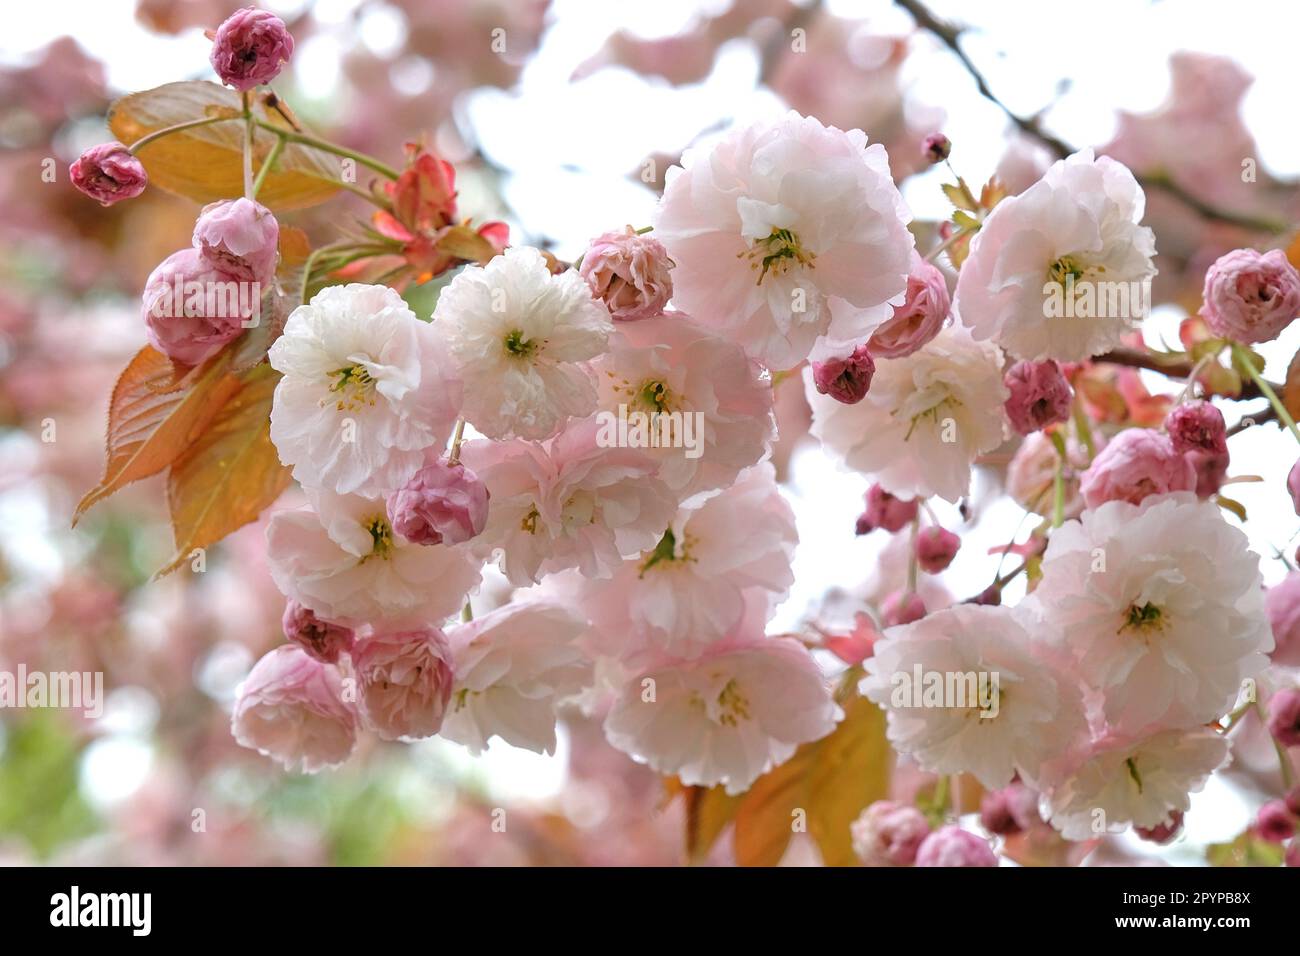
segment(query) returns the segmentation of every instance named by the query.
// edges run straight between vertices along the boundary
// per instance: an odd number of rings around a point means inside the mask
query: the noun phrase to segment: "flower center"
[[[328,390],[335,395],[335,408],[340,411],[357,409],[375,405],[375,380],[363,365],[353,365],[333,371],[329,376],[333,381]],[[321,405],[327,404],[327,400],[322,400]]]
[[[390,557],[393,549],[393,539],[391,526],[385,516],[375,516],[365,526],[372,538],[372,551],[362,559],[361,563],[375,557],[386,560]]]
[[[1124,761],[1130,777],[1133,780],[1137,787],[1139,794],[1143,792],[1143,783],[1134,758],[1130,757]]]
[[[658,380],[649,380],[642,384],[637,396],[639,403],[656,413],[667,412],[671,410],[670,403],[671,395],[666,385]]]
[[[665,533],[654,549],[649,552],[638,573],[638,578],[642,577],[653,567],[676,563],[683,563],[696,560],[688,553],[693,539],[687,535],[682,544],[682,553],[677,555],[677,538],[670,527]]]
[[[747,251],[738,253],[737,257],[750,259],[750,268],[760,272],[756,284],[760,285],[769,272],[778,276],[783,275],[796,266],[805,266],[812,269],[816,255],[803,248],[797,235],[788,228],[774,228],[769,236],[756,240]]]
[[[1124,621],[1116,633],[1131,629],[1143,634],[1163,630],[1166,622],[1162,610],[1158,607],[1148,602],[1140,606],[1135,603],[1130,605],[1125,614]]]
[[[718,723],[730,727],[736,727],[740,720],[750,720],[749,701],[741,693],[737,683],[734,678],[729,680],[718,695],[717,704],[721,711],[717,718]]]
[[[503,339],[503,346],[507,354],[512,357],[523,359],[533,356],[539,348],[537,341],[526,338],[526,332],[517,328],[507,333]]]
[[[537,525],[540,514],[535,504],[522,520],[520,526],[523,531],[534,536],[537,532]]]

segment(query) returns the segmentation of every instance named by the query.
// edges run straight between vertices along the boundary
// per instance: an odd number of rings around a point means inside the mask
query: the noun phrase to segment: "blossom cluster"
[[[510,239],[501,222],[470,229],[459,218],[451,164],[414,145],[406,169],[375,191],[374,246],[338,266],[274,328],[265,358],[276,377],[268,437],[307,501],[271,514],[265,539],[270,573],[285,598],[284,641],[251,668],[233,709],[234,738],[291,769],[313,772],[345,763],[363,735],[404,742],[438,735],[480,753],[493,741],[552,754],[566,707],[600,717],[609,744],[659,773],[735,796],[843,721],[846,688],[885,710],[889,744],[929,775],[971,775],[987,790],[981,823],[994,836],[1045,825],[1080,843],[1127,826],[1162,840],[1175,833],[1197,790],[1231,757],[1228,735],[1271,663],[1294,663],[1300,643],[1300,586],[1293,577],[1264,596],[1258,558],[1223,513],[1229,433],[1203,372],[1226,350],[1247,377],[1259,377],[1249,345],[1273,339],[1300,313],[1300,275],[1280,251],[1233,250],[1206,273],[1201,338],[1180,397],[1111,418],[1091,408],[1100,369],[1141,324],[1156,251],[1139,180],[1119,161],[1084,150],[1057,161],[1014,197],[991,184],[978,200],[960,183],[962,213],[923,257],[883,146],[795,111],[733,130],[672,168],[649,228],[619,227],[596,237],[576,265]],[[853,636],[820,642],[767,634],[772,616],[794,582],[795,519],[776,478],[774,387],[795,371],[811,413],[810,434],[834,462],[871,480],[855,531],[908,536],[909,585],[886,595]],[[146,283],[143,306],[149,342],[186,374],[259,325],[264,293],[280,301],[280,224],[249,194],[203,208],[190,247],[164,259]],[[1015,437],[1007,491],[1042,523],[1020,549],[1030,588],[1018,605],[1002,604],[1003,578],[969,601],[943,608],[918,590],[917,574],[942,574],[960,554],[961,536],[938,523],[928,498],[965,504],[977,465]],[[990,866],[998,863],[989,841],[904,800],[869,805],[850,832],[857,854],[870,865]],[[275,78],[294,45],[281,20],[248,8],[214,33],[213,69],[243,97]],[[139,194],[149,179],[131,148],[114,143],[88,151],[72,170],[77,188],[106,204]],[[1280,689],[1271,703],[1268,732],[1287,747],[1300,741],[1300,690]],[[428,320],[417,316],[401,292],[453,269]],[[658,441],[610,440],[609,419],[635,413],[654,424]],[[1258,830],[1287,840],[1296,808],[1279,802],[1262,810]],[[850,669],[836,692],[810,644],[830,651]],[[924,158],[947,163],[953,144],[940,134],[925,139]],[[510,585],[499,604],[483,585],[490,566]],[[1300,515],[1300,464],[1288,485]],[[251,296],[207,294],[230,286]]]

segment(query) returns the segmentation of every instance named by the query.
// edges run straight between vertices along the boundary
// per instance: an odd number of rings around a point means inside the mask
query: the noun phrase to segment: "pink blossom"
[[[1131,428],[1117,434],[1097,456],[1082,477],[1080,487],[1087,507],[1094,508],[1107,501],[1120,500],[1136,504],[1151,495],[1196,490],[1196,474],[1192,463],[1175,451],[1169,437],[1149,429]]]
[[[1005,787],[986,791],[981,801],[980,812],[981,825],[991,833],[1005,836],[1029,830],[1042,821],[1038,811],[1038,794],[1023,783],[1014,782]]]
[[[943,326],[952,305],[944,274],[935,266],[913,251],[907,281],[905,302],[894,306],[892,316],[875,330],[868,341],[868,346],[876,357],[896,358],[908,355],[918,350],[934,338]]]
[[[1039,362],[1018,361],[1006,374],[1003,382],[1011,393],[1005,404],[1007,415],[1014,429],[1023,436],[1038,431],[1049,425],[1068,421],[1074,394],[1056,362],[1046,360]]]
[[[916,555],[919,567],[927,573],[940,573],[949,566],[960,548],[960,538],[955,534],[943,528],[933,526],[922,529],[918,534],[916,541]]]
[[[196,249],[185,249],[171,255],[154,270],[146,281],[143,297],[143,313],[149,340],[153,346],[180,364],[198,365],[242,332],[244,320],[250,319],[260,307],[260,302],[254,303],[247,283],[214,267]]]
[[[1300,273],[1290,263],[1282,250],[1271,250],[1262,254],[1250,249],[1237,249],[1219,258],[1205,274],[1202,315],[1215,335],[1246,343],[1257,343],[1272,340],[1300,313]]]
[[[1300,459],[1290,469],[1287,480],[1287,489],[1291,496],[1294,509],[1299,516],[1300,514]]]
[[[890,627],[912,623],[923,618],[927,612],[926,606],[920,595],[914,592],[895,591],[890,593],[883,601],[881,607],[881,615],[885,626]]]
[[[200,250],[207,261],[220,271],[268,286],[273,282],[278,254],[279,227],[276,219],[269,209],[254,201],[242,197],[234,200],[217,202],[205,206],[198,217],[193,234],[194,247]]]
[[[915,807],[887,800],[880,800],[869,805],[850,826],[854,851],[864,865],[873,867],[908,866],[915,862],[918,849],[930,832],[930,827],[923,814]]]
[[[360,706],[368,726],[382,739],[416,738],[432,736],[440,730],[450,698],[454,679],[451,651],[442,630],[430,627],[424,629],[373,634],[358,641],[352,652],[352,660],[359,686]]]
[[[1134,826],[1134,832],[1139,838],[1160,845],[1165,845],[1173,841],[1183,829],[1184,811],[1176,809],[1171,811],[1168,820],[1151,827],[1144,827]]]
[[[947,825],[935,831],[925,838],[918,851],[915,865],[919,867],[994,867],[998,865],[997,858],[988,841],[955,825]]]
[[[250,6],[236,11],[214,32],[210,63],[222,81],[240,91],[248,91],[275,78],[294,52],[294,42],[283,21],[273,14]]]
[[[1282,581],[1265,591],[1265,608],[1275,642],[1275,648],[1270,655],[1272,663],[1285,666],[1300,666],[1300,572],[1290,572]]]
[[[1227,478],[1227,471],[1230,461],[1227,451],[1220,453],[1191,449],[1184,455],[1193,467],[1196,479],[1195,490],[1198,497],[1207,499],[1218,493]]]
[[[857,521],[856,534],[865,534],[878,528],[894,533],[899,531],[915,520],[919,506],[917,499],[905,499],[897,497],[887,491],[879,484],[873,484],[865,494],[866,508]]]
[[[867,346],[859,346],[844,358],[834,358],[812,363],[813,379],[817,391],[845,404],[854,404],[862,400],[868,392],[875,369],[875,363]]]
[[[1286,688],[1273,695],[1269,701],[1268,716],[1268,728],[1273,737],[1285,747],[1300,746],[1300,689]]]
[[[356,739],[357,713],[344,699],[341,677],[336,667],[315,660],[299,647],[284,644],[262,657],[239,687],[232,720],[232,732],[239,745],[253,749],[281,763],[286,769],[311,773],[343,763],[352,752]]]
[[[952,144],[948,137],[941,133],[935,132],[926,136],[922,143],[922,153],[925,159],[933,165],[944,161],[950,156]]]
[[[394,531],[411,542],[423,545],[463,543],[481,533],[487,521],[489,496],[486,486],[465,465],[444,460],[434,460],[425,465],[387,499],[387,512]]]
[[[94,146],[86,150],[70,167],[70,177],[73,184],[78,190],[106,206],[140,195],[147,186],[148,178],[143,164],[120,142],[111,142]]]
[[[607,232],[594,239],[582,259],[580,273],[591,288],[594,296],[605,303],[613,319],[620,321],[633,321],[661,314],[672,295],[671,259],[662,243],[649,235],[639,235],[629,226],[625,231]]]
[[[1262,805],[1258,813],[1253,829],[1260,838],[1273,843],[1283,843],[1296,834],[1296,820],[1282,800],[1271,800]]]
[[[351,650],[354,642],[354,631],[350,627],[321,619],[313,611],[294,600],[288,600],[282,619],[282,626],[286,638],[303,649],[309,656],[324,663],[334,664],[338,661],[340,654]]]
[[[1181,454],[1194,449],[1223,455],[1227,454],[1226,427],[1222,413],[1211,403],[1204,401],[1194,401],[1173,406],[1165,420],[1165,426],[1175,451]]]

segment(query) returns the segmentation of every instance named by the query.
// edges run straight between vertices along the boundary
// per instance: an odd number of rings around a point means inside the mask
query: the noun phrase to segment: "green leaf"
[[[1206,851],[1206,858],[1210,865],[1220,867],[1268,867],[1281,865],[1284,857],[1284,850],[1281,845],[1264,840],[1246,831],[1230,842],[1210,845]]]

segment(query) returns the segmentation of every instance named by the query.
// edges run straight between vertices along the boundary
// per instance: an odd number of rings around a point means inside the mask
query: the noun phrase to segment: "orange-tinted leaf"
[[[721,834],[732,821],[742,797],[728,795],[722,787],[707,788],[695,786],[681,788],[686,811],[686,851],[688,861],[695,863],[706,857]]]
[[[199,440],[171,465],[167,488],[176,552],[171,561],[158,575],[168,573],[190,558],[194,549],[207,547],[256,518],[278,497],[290,481],[290,470],[281,464],[269,434],[271,403],[280,374],[264,363],[240,375],[241,388],[207,427]]]
[[[223,352],[192,372],[179,377],[170,358],[147,346],[136,355],[119,377],[110,400],[106,439],[106,464],[103,478],[79,503],[73,517],[73,525],[89,507],[131,482],[159,473],[181,455],[240,385],[228,372],[229,356]]]
[[[761,777],[742,798],[735,815],[735,848],[737,864],[752,866],[772,866],[780,861],[798,824],[804,820],[827,865],[851,865],[857,862],[851,846],[850,825],[867,805],[886,796],[894,757],[884,734],[885,716],[875,704],[851,691],[841,698],[846,717],[828,737],[801,746],[790,760]]]
[[[204,203],[243,195],[243,166],[244,124],[236,119],[173,133],[147,144],[138,153],[153,186]],[[238,116],[242,110],[239,93],[208,81],[183,81],[122,97],[109,108],[108,124],[117,139],[128,145],[152,132],[187,121],[215,116]],[[292,142],[286,146],[259,191],[258,200],[274,210],[302,208],[327,200],[340,190],[342,169],[339,158]],[[257,129],[254,136],[254,170],[259,169],[277,139],[269,130]],[[259,101],[253,106],[255,116],[280,127],[285,125],[278,113],[266,111]]]
[[[438,239],[437,246],[439,251],[455,258],[472,262],[486,263],[496,255],[497,250],[488,239],[467,226],[457,225],[448,228]]]
[[[1285,380],[1279,397],[1293,420],[1300,420],[1300,352],[1297,352],[1290,362],[1287,371]]]

